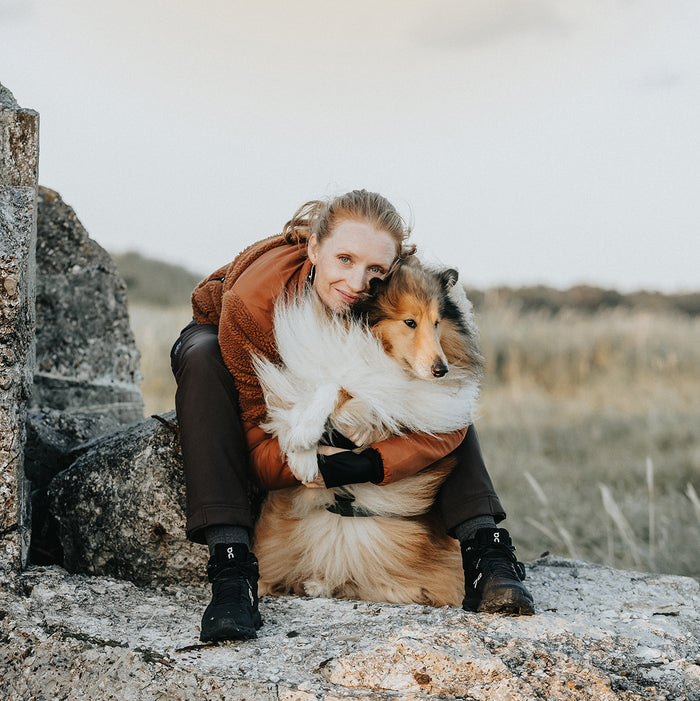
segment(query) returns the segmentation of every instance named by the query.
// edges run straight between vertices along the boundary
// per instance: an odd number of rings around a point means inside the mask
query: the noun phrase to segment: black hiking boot
[[[261,627],[262,621],[258,608],[257,582],[259,577],[257,560],[245,544],[236,543],[229,545],[217,544],[207,566],[207,574],[212,586],[213,598],[205,610],[202,620],[200,638],[201,642],[211,642],[227,640],[241,640],[257,638],[256,630]]]
[[[462,607],[467,610],[489,613],[501,613],[515,615],[534,615],[534,603],[531,595],[522,582],[526,577],[524,565],[517,560],[508,530],[495,528],[482,528],[477,531],[474,538],[462,544],[461,548],[465,577],[465,596]]]

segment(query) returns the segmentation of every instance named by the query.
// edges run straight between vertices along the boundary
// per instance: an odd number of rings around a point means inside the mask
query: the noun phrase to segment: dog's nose
[[[437,360],[432,364],[431,369],[432,375],[435,377],[443,377],[448,371],[447,367],[441,360]]]

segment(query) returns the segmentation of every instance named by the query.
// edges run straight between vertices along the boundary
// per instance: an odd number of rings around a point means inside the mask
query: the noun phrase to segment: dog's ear
[[[440,282],[444,290],[447,291],[453,287],[458,280],[458,271],[452,268],[441,271],[439,275]]]
[[[387,284],[386,280],[382,279],[378,277],[373,277],[369,283],[369,287],[368,296],[372,297],[376,296],[379,291]]]
[[[349,314],[351,318],[364,320],[366,323],[369,317],[375,309],[374,301],[381,290],[385,288],[389,281],[377,277],[370,280],[367,293],[357,302],[350,307]]]

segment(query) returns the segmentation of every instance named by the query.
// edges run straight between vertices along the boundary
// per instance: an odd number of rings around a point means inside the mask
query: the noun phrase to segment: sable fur
[[[291,470],[303,481],[312,481],[317,473],[316,455],[319,439],[330,425],[362,447],[405,430],[436,434],[460,429],[472,422],[483,365],[470,306],[457,282],[457,271],[432,272],[416,261],[402,266],[389,280],[376,286],[370,299],[354,308],[352,318],[329,314],[312,292],[297,300],[279,302],[275,312],[275,337],[282,364],[277,366],[260,357],[253,360],[264,393],[269,413],[264,429],[277,436]],[[255,551],[260,563],[260,593],[291,593],[405,603],[460,606],[464,593],[459,548],[431,510],[436,492],[454,465],[447,457],[422,472],[388,485],[359,484],[333,489],[290,488],[269,493],[255,531]],[[355,505],[373,513],[373,517],[343,517],[326,510],[338,492],[353,497]]]

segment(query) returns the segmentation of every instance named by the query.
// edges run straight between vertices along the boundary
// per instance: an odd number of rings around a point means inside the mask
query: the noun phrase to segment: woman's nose
[[[364,271],[358,268],[353,270],[347,281],[349,286],[353,292],[360,293],[365,291],[369,283],[369,275]]]

